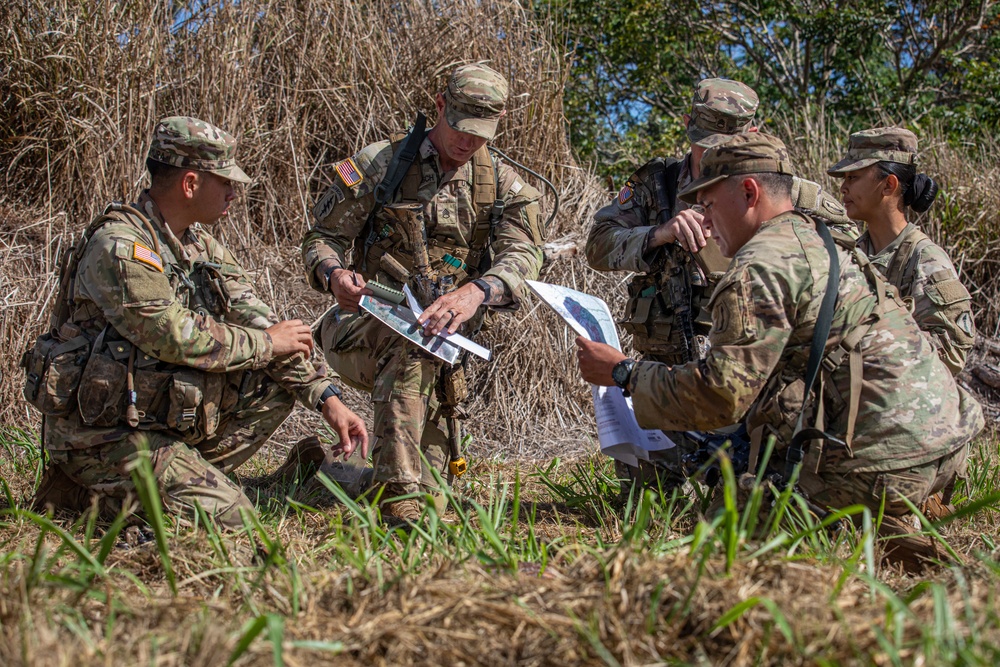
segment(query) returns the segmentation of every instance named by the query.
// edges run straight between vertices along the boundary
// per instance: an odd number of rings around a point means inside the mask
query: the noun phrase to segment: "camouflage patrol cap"
[[[730,135],[742,132],[751,127],[759,101],[756,93],[749,86],[737,81],[719,78],[701,80],[695,88],[691,113],[691,119],[687,127],[687,135],[692,142],[697,142],[713,134],[721,133]]]
[[[148,154],[149,159],[177,167],[213,173],[230,180],[245,183],[252,181],[236,163],[234,157],[237,141],[231,134],[202,120],[190,117],[175,116],[166,118],[160,121],[155,128]]]
[[[854,133],[850,136],[848,150],[846,157],[829,168],[827,173],[834,176],[841,176],[850,171],[861,169],[881,161],[917,165],[917,138],[911,131],[896,127],[880,127]]]
[[[693,205],[697,200],[697,192],[727,178],[731,175],[765,173],[793,174],[792,168],[787,150],[782,141],[776,137],[758,132],[745,132],[735,135],[718,134],[700,141],[699,145],[707,148],[700,161],[700,176],[677,195],[685,202]]]
[[[504,77],[494,70],[482,64],[472,64],[458,67],[451,75],[444,95],[446,102],[445,117],[448,123],[453,129],[490,140],[494,137],[498,123],[504,112],[508,94],[508,84]]]

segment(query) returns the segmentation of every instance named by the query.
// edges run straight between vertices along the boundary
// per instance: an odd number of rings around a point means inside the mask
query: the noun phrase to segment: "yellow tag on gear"
[[[462,476],[467,470],[467,463],[464,457],[449,461],[449,472],[456,477]]]

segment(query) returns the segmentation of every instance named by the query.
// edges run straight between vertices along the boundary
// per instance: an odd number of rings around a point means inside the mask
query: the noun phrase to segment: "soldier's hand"
[[[307,355],[311,352],[313,345],[313,340],[310,327],[300,320],[286,320],[273,325],[265,330],[272,340],[273,356],[278,357],[285,356],[301,352]]]
[[[342,311],[349,313],[357,313],[359,309],[359,302],[363,296],[374,294],[366,285],[365,280],[354,271],[338,268],[333,271],[330,276],[330,290],[335,296]]]
[[[615,385],[612,375],[612,370],[617,363],[627,358],[622,352],[607,344],[591,341],[579,335],[575,341],[579,348],[577,352],[578,362],[583,379],[594,385],[611,387]]]
[[[455,333],[461,324],[472,318],[485,299],[485,295],[483,291],[470,283],[435,300],[418,318],[418,323],[423,326],[425,335],[437,335],[446,330],[450,334]]]
[[[336,396],[332,396],[325,401],[322,410],[323,418],[338,435],[339,442],[330,449],[334,457],[342,456],[345,461],[360,447],[362,459],[367,459],[369,443],[368,434],[363,420],[346,406]]]
[[[676,216],[654,228],[648,246],[652,248],[677,242],[686,250],[690,252],[697,252],[707,244],[706,238],[711,234],[702,224],[703,216],[697,209],[685,209]]]

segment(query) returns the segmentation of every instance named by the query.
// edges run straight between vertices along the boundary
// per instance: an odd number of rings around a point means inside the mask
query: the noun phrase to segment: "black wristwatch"
[[[342,394],[341,390],[331,383],[323,392],[316,406],[317,411],[322,412],[325,402],[331,397],[336,397],[341,400]]]
[[[484,299],[483,303],[487,304],[491,301],[492,289],[489,283],[482,279],[477,279],[472,281],[471,280],[471,284],[482,290],[484,293]]]
[[[630,377],[636,363],[635,359],[627,358],[615,364],[612,370],[612,378],[616,385],[622,389],[625,396],[629,396],[630,394],[628,387]]]

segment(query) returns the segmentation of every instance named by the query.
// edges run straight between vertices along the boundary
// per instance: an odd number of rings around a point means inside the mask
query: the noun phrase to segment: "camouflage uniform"
[[[941,358],[956,376],[963,368],[975,337],[975,326],[972,310],[971,295],[962,283],[947,253],[924,234],[912,223],[908,223],[896,238],[879,252],[874,252],[868,231],[858,241],[859,246],[891,284],[897,288],[901,297],[911,301],[914,317],[921,329],[928,333]],[[847,156],[829,169],[828,174],[839,176],[884,161],[915,165],[917,161],[917,140],[913,132],[900,128],[875,128],[851,134]]]
[[[251,279],[228,250],[196,223],[178,239],[167,226],[154,200],[145,191],[131,209],[113,206],[93,225],[73,274],[68,276],[68,318],[54,323],[63,338],[84,335],[92,349],[79,385],[78,408],[63,417],[44,416],[44,443],[52,461],[73,480],[100,495],[119,500],[134,488],[129,474],[140,451],[147,450],[167,508],[191,510],[197,502],[224,527],[241,526],[239,510],[254,508],[238,486],[225,476],[255,453],[292,410],[295,398],[314,408],[330,382],[323,367],[314,367],[302,353],[275,360],[266,328],[278,322],[271,309],[256,296]],[[172,117],[159,122],[148,155],[154,161],[217,174],[242,183],[249,180],[232,158],[237,143],[231,135],[196,118]],[[134,427],[127,424],[126,378],[132,366],[139,423]]]
[[[728,266],[729,260],[721,256],[716,241],[710,237],[705,248],[694,255],[675,243],[653,248],[646,247],[658,223],[653,172],[655,160],[640,167],[630,178],[615,199],[597,212],[587,240],[586,251],[590,267],[602,271],[636,271],[628,287],[629,295],[621,325],[632,337],[632,346],[645,359],[670,364],[680,364],[704,355],[711,323],[707,304],[719,278]],[[706,79],[696,86],[687,134],[692,143],[698,144],[717,134],[731,135],[751,128],[759,99],[754,91],[740,82],[721,79]],[[846,216],[842,205],[828,194],[816,183],[795,177],[792,203],[799,209],[828,221],[833,228],[856,235],[856,227]],[[654,454],[655,465],[666,470],[660,475],[669,484],[684,481],[679,458],[698,447],[681,433],[668,433],[678,447]],[[676,191],[681,191],[692,182],[692,156],[690,152],[681,160]],[[619,473],[626,478],[638,477],[650,482],[652,471],[635,472],[619,464]],[[659,221],[670,219],[689,206],[678,197],[672,210]],[[682,317],[692,324],[689,332],[682,323]]]
[[[391,212],[392,204],[416,204],[423,215],[432,271],[458,287],[476,278],[493,276],[502,282],[508,299],[494,309],[515,310],[526,296],[525,279],[536,279],[541,266],[543,234],[537,201],[541,194],[504,164],[495,164],[484,146],[471,161],[448,173],[442,170],[434,143],[426,136],[400,189],[388,207],[377,216],[373,226],[378,234],[366,260],[362,261],[365,221],[374,204],[373,190],[382,181],[396,146],[388,140],[372,144],[337,165],[335,182],[314,208],[315,225],[306,235],[301,249],[308,279],[313,288],[326,292],[322,266],[353,267],[365,278],[399,289],[413,272],[413,251]],[[367,314],[346,314],[334,307],[317,326],[317,337],[332,369],[348,384],[371,394],[375,407],[374,482],[387,486],[390,494],[409,493],[436,486],[430,471],[421,465],[420,452],[443,473],[447,472],[447,441],[439,385],[443,363],[416,347]],[[459,67],[451,77],[445,95],[445,118],[453,129],[490,139],[505,105],[508,85],[500,74],[480,64]],[[490,210],[496,197],[504,201],[503,215],[491,225]],[[387,269],[392,258],[406,273]],[[481,271],[486,254],[493,255],[489,269]],[[472,248],[478,235],[483,242]]]
[[[806,401],[805,421],[847,442],[846,446],[812,444],[804,461],[800,487],[817,502],[839,507],[858,501],[877,511],[882,493],[886,491],[889,514],[905,513],[901,495],[918,504],[951,481],[964,466],[968,443],[985,424],[978,404],[956,384],[900,300],[885,292],[884,283],[849,239],[835,232],[841,269],[837,301],[816,394],[819,399]],[[711,298],[712,324],[707,355],[701,360],[673,367],[644,360],[636,364],[628,383],[639,424],[646,428],[708,430],[743,420],[758,444],[772,434],[777,437],[777,461],[782,461],[804,402],[804,377],[831,260],[812,220],[791,210],[766,221],[736,255]],[[702,160],[702,177],[681,193],[691,202],[700,190],[732,174],[768,172],[788,173],[787,154],[781,141],[761,134],[743,134],[707,151]]]

